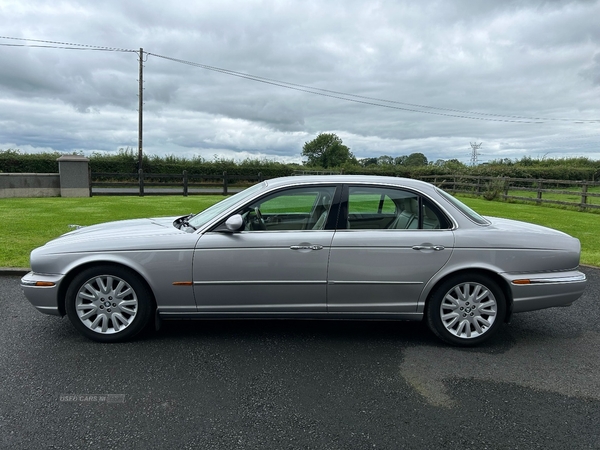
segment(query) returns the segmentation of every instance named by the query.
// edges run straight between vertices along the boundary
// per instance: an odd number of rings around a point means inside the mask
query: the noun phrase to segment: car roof
[[[429,190],[435,187],[431,184],[423,181],[407,178],[386,176],[366,175],[300,175],[296,176],[283,177],[266,180],[267,186],[272,187],[284,186],[292,184],[319,183],[349,183],[372,184],[389,184],[397,186],[401,186],[423,190]]]

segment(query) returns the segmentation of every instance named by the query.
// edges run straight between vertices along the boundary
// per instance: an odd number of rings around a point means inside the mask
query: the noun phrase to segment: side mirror
[[[235,214],[227,219],[225,223],[225,227],[226,229],[222,231],[236,232],[241,231],[244,225],[242,216],[239,214]]]

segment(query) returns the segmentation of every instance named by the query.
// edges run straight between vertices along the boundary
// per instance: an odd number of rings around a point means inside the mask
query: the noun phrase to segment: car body
[[[411,179],[389,177],[333,175],[278,178],[264,181],[218,203],[194,216],[119,221],[84,227],[53,240],[31,253],[31,272],[20,281],[27,298],[40,312],[68,317],[86,337],[107,343],[131,338],[155,318],[158,324],[161,319],[273,318],[426,320],[431,330],[443,340],[454,345],[475,345],[487,339],[514,313],[570,304],[582,295],[587,279],[579,270],[580,241],[562,232],[524,222],[481,216],[450,195],[431,184]]]

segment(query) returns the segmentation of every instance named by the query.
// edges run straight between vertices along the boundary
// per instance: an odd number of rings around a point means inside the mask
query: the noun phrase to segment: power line
[[[493,122],[536,124],[541,124],[551,121],[559,121],[576,123],[580,124],[600,122],[600,119],[581,119],[532,117],[481,112],[431,106],[383,99],[302,85],[235,71],[148,52],[144,53],[166,60],[253,81],[297,91],[366,105],[398,110],[439,116]],[[0,39],[5,39],[55,45],[8,44],[0,42],[0,46],[86,50],[125,52],[137,53],[137,50],[53,41],[0,36]]]
[[[0,39],[4,39],[20,41],[43,43],[44,44],[55,44],[58,46],[21,44],[8,44],[2,43],[1,46],[25,47],[42,48],[74,49],[80,49],[104,51],[131,52],[137,53],[136,50],[127,49],[111,47],[90,45],[86,44],[69,43],[57,41],[44,40],[20,38],[14,37],[0,36]]]
[[[156,54],[152,53],[147,54],[167,60],[183,64],[229,75],[279,87],[326,97],[338,99],[356,103],[387,108],[392,109],[440,116],[460,118],[485,121],[521,123],[545,123],[542,121],[519,120],[505,119],[497,119],[454,114],[420,110],[379,103],[375,101],[359,100],[351,97],[361,97],[352,94],[338,93],[340,94],[325,90],[279,81],[264,78],[207,65]],[[389,101],[376,99],[378,101],[387,102]]]
[[[513,115],[498,114],[439,107],[389,100],[372,97],[346,93],[333,90],[319,88],[277,80],[216,67],[177,59],[151,53],[148,53],[151,55],[189,65],[193,65],[199,67],[240,77],[251,79],[255,81],[271,82],[280,85],[284,85],[296,87],[313,91],[317,91],[362,99],[421,108],[438,110],[465,114],[522,119],[532,121],[561,121],[589,123],[600,122],[600,119],[584,119],[532,117]]]
[[[518,116],[476,112],[408,103],[352,94],[331,90],[312,87],[268,78],[234,71],[226,69],[152,53],[147,53],[149,55],[179,63],[254,81],[321,96],[339,99],[367,105],[376,106],[405,111],[449,117],[496,122],[521,123],[530,123],[541,124],[547,121],[561,121],[577,123],[593,123],[600,122],[600,119],[586,119],[552,118]],[[423,110],[414,108],[432,109],[439,111],[447,111],[447,113]],[[392,105],[401,105],[410,106],[413,108],[400,107]],[[479,115],[488,117],[476,117]],[[389,103],[390,105],[381,103]]]

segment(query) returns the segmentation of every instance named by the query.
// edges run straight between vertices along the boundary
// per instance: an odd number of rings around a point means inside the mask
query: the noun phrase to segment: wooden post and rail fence
[[[537,204],[553,204],[580,208],[585,210],[600,209],[600,182],[500,177],[471,176],[466,175],[427,175],[418,178],[433,184],[452,194],[462,194],[494,199],[521,201]],[[264,179],[261,172],[254,175],[239,175],[229,174],[225,171],[219,175],[189,174],[186,170],[179,174],[161,174],[145,173],[140,169],[138,173],[110,173],[90,172],[90,196],[105,195],[190,195],[213,194],[230,195]]]

